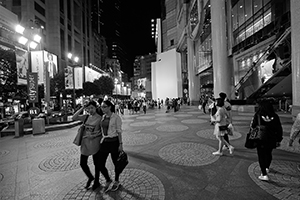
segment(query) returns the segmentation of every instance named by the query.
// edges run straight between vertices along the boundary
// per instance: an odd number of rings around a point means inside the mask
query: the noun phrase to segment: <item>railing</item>
[[[257,62],[255,62],[255,63],[246,73],[235,86],[235,90],[238,91],[242,85],[242,83],[243,85],[258,67],[261,60],[262,62],[262,58],[263,58],[268,54],[272,53],[276,47],[281,44],[284,39],[291,33],[291,27],[290,27],[285,30],[285,31],[272,45],[268,47],[266,51],[264,52],[262,56],[258,58]]]

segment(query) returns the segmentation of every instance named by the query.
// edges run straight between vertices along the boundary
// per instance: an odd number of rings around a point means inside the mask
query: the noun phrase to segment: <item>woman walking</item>
[[[97,107],[97,103],[94,101],[90,101],[87,105],[82,107],[73,115],[72,120],[79,120],[85,122],[85,127],[81,144],[81,148],[80,165],[82,169],[88,178],[85,188],[88,189],[94,179],[94,183],[92,187],[93,190],[100,186],[99,179],[99,166],[97,160],[98,157],[97,154],[100,148],[101,130],[101,117],[96,111]],[[87,162],[90,155],[94,156],[93,157],[93,161],[95,166],[95,178],[91,173]],[[88,114],[80,115],[80,114],[85,108]]]
[[[219,141],[218,151],[214,152],[213,151],[213,155],[222,156],[223,154],[222,149],[223,151],[223,145],[227,145],[229,148],[230,152],[233,152],[233,148],[224,138],[224,137],[227,133],[227,128],[226,128],[228,123],[227,123],[229,116],[228,112],[227,111],[224,106],[224,100],[221,98],[217,98],[216,101],[217,112],[215,114],[212,118],[212,119],[215,124],[214,134]]]
[[[257,127],[259,125],[265,129],[261,138],[258,142],[257,151],[258,156],[258,160],[261,171],[261,175],[258,178],[261,180],[266,181],[270,180],[267,174],[269,171],[272,160],[272,150],[280,145],[283,138],[282,137],[283,132],[281,124],[279,117],[275,112],[271,102],[267,100],[262,100],[264,101],[259,102],[259,106],[257,111],[254,115],[253,119],[250,126],[253,128]]]
[[[121,126],[122,128],[122,121],[119,115],[115,114],[112,109],[113,104],[108,100],[102,101],[101,108],[104,113],[101,126],[102,126],[103,135],[103,139],[101,141],[101,145],[98,158],[100,171],[106,179],[105,191],[111,190],[112,191],[116,191],[119,187],[119,177],[120,173],[116,169],[116,164],[119,154],[119,152],[123,150],[122,143],[122,134],[121,136],[122,131]],[[115,173],[114,182],[112,185],[112,181],[108,173],[108,171],[105,165],[106,165],[107,158],[109,154],[110,154],[115,167]]]

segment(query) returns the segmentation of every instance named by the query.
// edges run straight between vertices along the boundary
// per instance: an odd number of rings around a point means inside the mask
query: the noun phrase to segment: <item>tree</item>
[[[94,83],[99,89],[99,93],[105,95],[112,95],[112,92],[114,88],[114,82],[112,78],[108,76],[101,76],[100,78],[95,80]]]
[[[14,50],[10,48],[1,48],[4,47],[0,45],[0,93],[2,97],[11,98],[15,95],[15,91],[17,90],[17,73],[16,58]]]
[[[83,94],[87,96],[93,95],[97,95],[101,93],[100,92],[99,87],[95,84],[91,82],[86,82],[84,83],[83,84]]]
[[[56,74],[51,80],[50,78],[50,95],[53,96],[59,97],[60,93],[63,93],[64,95],[65,91],[64,74],[65,73],[60,73]]]

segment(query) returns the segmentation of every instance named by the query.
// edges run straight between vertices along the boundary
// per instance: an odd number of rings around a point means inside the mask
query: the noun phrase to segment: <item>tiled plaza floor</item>
[[[282,115],[281,119],[284,130],[284,139],[281,146],[273,152],[273,160],[269,174],[270,182],[263,182],[258,179],[260,172],[258,165],[256,151],[244,148],[245,133],[247,133],[252,113],[241,113],[233,112],[235,129],[234,134],[231,138],[231,142],[235,149],[233,156],[226,152],[223,157],[213,156],[212,152],[216,151],[218,142],[212,134],[214,128],[208,123],[209,117],[195,108],[185,106],[178,112],[165,113],[165,109],[149,110],[145,115],[141,113],[123,116],[123,146],[129,157],[129,164],[120,177],[121,186],[118,191],[104,193],[103,186],[95,191],[83,189],[87,180],[80,167],[79,162],[80,152],[78,147],[71,143],[77,131],[78,127],[48,132],[47,134],[34,136],[30,134],[20,138],[9,136],[0,138],[0,199],[21,200],[103,199],[108,200],[119,199],[146,200],[185,200],[212,199],[237,200],[244,199],[263,200],[280,199],[285,200],[300,199],[300,172],[297,167],[300,163],[300,146],[296,141],[293,147],[287,146],[289,131],[292,124],[291,117]],[[109,157],[107,166],[112,177],[114,176],[114,168]],[[92,159],[89,159],[89,165],[94,171]],[[102,175],[100,177],[102,185],[104,185],[104,179]]]

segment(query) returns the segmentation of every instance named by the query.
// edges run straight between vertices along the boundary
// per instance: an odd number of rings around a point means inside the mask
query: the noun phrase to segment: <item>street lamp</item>
[[[75,55],[73,59],[73,55],[72,53],[68,53],[67,55],[68,59],[72,61],[73,62],[73,61],[77,64],[74,65],[72,62],[72,67],[71,65],[72,69],[73,77],[72,76],[73,80],[73,107],[75,111],[76,103],[76,98],[75,83],[75,72],[74,68],[76,67],[78,62],[79,62],[79,58],[76,56]]]

